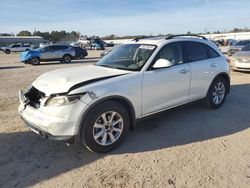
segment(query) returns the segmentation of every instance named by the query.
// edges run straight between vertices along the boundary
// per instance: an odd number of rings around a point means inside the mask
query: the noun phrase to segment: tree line
[[[75,31],[67,32],[63,30],[62,31],[58,31],[44,32],[36,31],[32,33],[29,31],[27,31],[23,30],[25,31],[20,31],[16,36],[41,36],[42,37],[46,40],[50,41],[54,43],[62,41],[77,41],[79,38],[81,34],[80,33]],[[4,33],[0,33],[0,36],[15,36],[15,35],[14,34]]]
[[[69,32],[63,31],[65,30],[59,31],[44,32],[36,31],[32,33],[29,31],[23,30],[25,31],[20,31],[16,36],[40,36],[44,38],[46,40],[50,41],[54,43],[62,41],[77,41],[81,35],[80,32],[73,31]],[[110,35],[109,35],[101,37],[101,39],[105,40],[124,39],[128,39],[142,37],[146,36],[144,35],[135,35],[119,36],[112,34]],[[225,33],[229,33],[234,32],[232,33],[243,32],[250,32],[250,29],[246,28],[240,29],[242,28],[234,28],[233,30],[226,32],[216,31],[212,32],[198,33],[193,33],[190,31],[189,31],[185,34],[214,34]],[[9,33],[0,33],[0,36],[14,36],[16,35]],[[172,34],[170,34],[159,34],[155,36],[168,36]],[[153,38],[153,35],[145,35],[148,37],[152,36]]]

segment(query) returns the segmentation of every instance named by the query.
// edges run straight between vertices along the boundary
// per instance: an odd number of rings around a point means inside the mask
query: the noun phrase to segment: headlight
[[[57,96],[50,98],[46,101],[45,106],[62,106],[72,104],[78,101],[83,96],[81,95],[74,95],[70,96]]]

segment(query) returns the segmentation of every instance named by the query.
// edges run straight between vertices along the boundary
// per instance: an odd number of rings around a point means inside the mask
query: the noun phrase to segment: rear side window
[[[58,46],[58,50],[64,50],[68,48],[68,46]]]
[[[185,46],[187,54],[187,61],[190,62],[198,61],[206,59],[208,59],[208,55],[206,47],[200,43],[193,42],[189,42],[185,44]]]
[[[68,48],[67,46],[51,46],[50,49],[51,47],[52,51],[59,51],[64,50]]]
[[[21,47],[21,45],[17,44],[12,46],[14,48]]]
[[[206,46],[208,51],[208,54],[209,58],[215,58],[220,56],[215,50],[208,46]]]
[[[246,45],[243,49],[242,47],[242,51],[250,51],[250,44]]]
[[[192,62],[204,60],[206,59],[219,57],[219,55],[215,50],[208,46],[204,44],[197,42],[186,42],[185,45],[187,60],[188,62]]]

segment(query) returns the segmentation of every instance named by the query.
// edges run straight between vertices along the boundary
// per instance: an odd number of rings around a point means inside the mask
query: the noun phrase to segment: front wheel
[[[226,92],[228,88],[226,87],[228,87],[224,78],[220,77],[217,77],[212,83],[210,87],[205,100],[206,104],[209,108],[216,109],[220,108],[222,106],[225,101],[226,97]]]
[[[121,144],[124,139],[129,127],[129,116],[126,108],[119,103],[111,101],[107,101],[96,105],[90,110],[84,119],[82,126],[81,133],[81,143],[85,145],[89,150],[99,153],[105,153],[110,151],[116,148]]]
[[[30,62],[32,65],[39,65],[40,63],[40,59],[37,57],[35,57],[31,59]]]

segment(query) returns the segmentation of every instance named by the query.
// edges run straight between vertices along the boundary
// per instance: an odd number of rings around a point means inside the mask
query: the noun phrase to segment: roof
[[[185,36],[179,35],[181,36],[177,35],[176,36],[168,37],[152,37],[146,38],[148,37],[142,38],[137,38],[132,41],[128,42],[129,43],[147,44],[155,45],[159,45],[163,43],[166,43],[174,41],[194,41],[206,43],[208,42],[208,40],[204,38],[199,38],[203,36],[201,36],[189,35]]]

